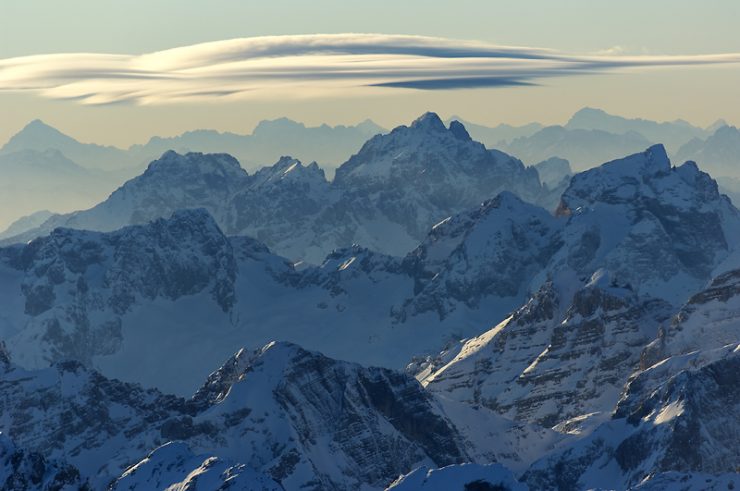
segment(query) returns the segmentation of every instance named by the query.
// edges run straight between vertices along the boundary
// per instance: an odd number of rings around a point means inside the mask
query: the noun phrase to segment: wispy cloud
[[[623,68],[676,67],[710,64],[740,64],[740,53],[681,56],[623,56],[618,49],[604,54],[578,56],[537,48],[498,46],[480,42],[416,36],[367,34],[335,34],[328,35],[272,36],[228,40],[199,44],[141,55],[121,55],[80,53],[37,55],[0,60],[0,91],[31,91],[48,98],[75,99],[87,104],[107,104],[125,102],[148,104],[183,101],[262,97],[317,97],[396,89],[444,90],[467,88],[535,85],[545,77],[579,75]]]

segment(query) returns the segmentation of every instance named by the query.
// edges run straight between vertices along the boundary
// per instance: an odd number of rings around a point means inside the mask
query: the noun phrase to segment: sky
[[[564,123],[572,113],[584,106],[598,107],[616,114],[660,120],[684,119],[705,127],[720,117],[740,125],[740,63],[704,64],[687,63],[685,57],[740,53],[740,2],[733,0],[570,1],[528,0],[518,2],[489,0],[323,1],[173,0],[111,2],[72,0],[2,0],[0,10],[0,144],[36,117],[83,141],[125,146],[146,141],[152,135],[169,136],[200,127],[247,134],[261,120],[285,116],[310,124],[351,124],[369,118],[386,127],[407,123],[427,110],[484,124]],[[280,51],[293,36],[343,33],[427,36],[419,41],[386,36],[357,44],[354,38],[317,38],[341,43],[341,53],[332,55],[269,51],[266,58],[242,60],[244,49],[253,49],[254,42],[247,40],[236,56],[228,40],[278,35]],[[424,90],[382,86],[407,81],[420,62],[433,79],[448,82],[457,74],[485,71],[487,87]],[[500,46],[515,47],[513,60],[437,57],[394,51],[410,43],[425,51],[429,43],[451,49]],[[346,77],[315,75],[357,63],[371,75],[345,83]],[[632,58],[632,65],[613,69],[604,67],[609,57]],[[532,47],[556,59],[530,60],[528,51],[517,47]],[[654,67],[665,56],[683,57],[684,62]],[[204,42],[221,42],[210,46],[196,68],[189,62],[202,54]],[[271,76],[257,81],[251,75],[269,65]],[[227,97],[204,88],[230,86]],[[28,64],[17,59],[33,55],[47,55]],[[229,56],[226,68],[211,58]],[[280,63],[281,75],[274,76],[273,61]],[[189,46],[178,55],[164,50]],[[165,51],[158,59],[141,55]],[[147,77],[136,75],[143,66]],[[6,90],[21,85],[25,90]],[[69,57],[48,57],[60,53]]]

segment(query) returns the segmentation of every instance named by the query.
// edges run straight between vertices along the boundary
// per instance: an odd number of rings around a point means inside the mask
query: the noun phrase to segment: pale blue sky
[[[85,1],[81,0],[3,0],[0,4],[0,58],[46,53],[81,52],[138,54],[207,41],[263,35],[362,32],[427,35],[484,41],[506,45],[544,47],[572,53],[587,54],[619,46],[626,53],[663,55],[740,52],[740,3],[736,0],[564,1],[542,0],[519,1],[425,0],[324,1],[170,0]],[[620,114],[665,120],[680,117],[705,125],[720,117],[740,123],[740,70],[737,66],[664,69],[548,80],[542,87],[485,89],[444,92],[411,92],[367,99],[326,99],[298,101],[246,101],[236,104],[187,104],[143,107],[124,105],[85,107],[74,102],[43,99],[35,95],[0,94],[4,116],[0,122],[0,144],[28,120],[39,117],[82,139],[122,145],[144,140],[149,134],[172,134],[200,126],[247,133],[259,119],[287,116],[307,122],[350,123],[370,117],[387,126],[405,122],[428,108],[449,116],[452,112],[483,123],[542,121],[556,124],[584,105],[596,106]]]

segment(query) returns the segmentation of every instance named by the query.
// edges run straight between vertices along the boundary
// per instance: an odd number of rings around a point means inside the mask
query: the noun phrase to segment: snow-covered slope
[[[438,469],[419,468],[408,474],[401,477],[386,490],[391,491],[467,491],[484,490],[528,491],[528,487],[524,484],[517,481],[514,475],[506,468],[497,464],[482,465],[470,464],[464,464],[450,466]]]
[[[421,465],[436,467],[470,461],[469,450],[481,453],[474,443],[466,441],[438,403],[414,379],[398,372],[337,361],[286,343],[272,343],[256,351],[241,350],[210,376],[193,398],[186,400],[104,377],[74,362],[58,363],[49,368],[32,371],[19,368],[3,358],[0,375],[0,429],[30,451],[43,452],[46,459],[63,457],[99,490],[113,478],[121,476],[113,489],[152,489],[156,481],[164,487],[179,482],[208,486],[208,482],[238,483],[258,478],[266,490],[275,488],[270,479],[277,481],[286,489],[382,489],[395,478]],[[171,440],[181,440],[184,444],[166,445],[147,456],[151,450]]]
[[[110,487],[111,491],[146,491],[154,489],[165,491],[216,491],[230,489],[245,491],[284,491],[283,487],[272,478],[248,468],[242,464],[236,464],[226,459],[205,455],[195,456],[184,442],[170,442],[154,450],[146,458],[129,468]]]
[[[120,349],[124,337],[120,317],[141,303],[164,299],[172,302],[182,297],[202,292],[225,313],[231,309],[235,300],[235,286],[236,264],[232,246],[205,210],[178,211],[168,220],[158,220],[146,226],[132,226],[110,234],[57,228],[50,236],[38,239],[26,246],[17,246],[2,250],[3,264],[3,287],[8,301],[0,323],[0,336],[6,339],[18,362],[28,366],[41,366],[57,360],[75,359],[90,365],[94,356],[111,354]]]
[[[363,368],[359,366],[335,361],[288,344],[271,344],[256,353],[241,352],[227,364],[245,367],[239,370],[216,373],[196,395],[193,401],[210,406],[192,421],[195,426],[209,424],[216,428],[228,427],[223,454],[258,469],[267,469],[287,488],[350,489],[364,484],[381,487],[392,477],[421,464],[447,465],[467,460],[462,439],[430,397],[413,379],[389,370]],[[204,435],[192,438],[193,445],[210,447],[221,440]],[[249,439],[239,438],[245,434],[252,434]]]
[[[644,349],[641,362],[642,368],[647,368],[658,362],[675,355],[679,355],[699,350],[717,349],[740,340],[740,270],[732,270],[713,279],[705,289],[692,296],[674,317],[659,330],[657,338]]]
[[[418,270],[407,266],[407,261],[356,247],[335,251],[318,267],[295,268],[289,261],[273,254],[257,240],[241,237],[227,238],[204,209],[178,211],[170,217],[108,233],[61,229],[29,243],[0,249],[0,290],[6,303],[0,315],[0,332],[17,362],[29,367],[42,367],[57,360],[74,359],[98,368],[107,375],[184,394],[193,390],[196,383],[237,346],[259,346],[272,340],[291,340],[340,358],[399,368],[415,353],[438,351],[452,336],[471,336],[518,304],[525,295],[515,284],[510,293],[475,286],[498,274],[493,269],[480,268],[488,256],[481,248],[481,257],[471,254],[468,264],[455,270],[459,253],[436,250],[432,259],[413,257]],[[509,202],[513,207],[487,205],[486,214],[494,232],[522,232],[533,218],[543,220],[543,227],[553,219],[544,212],[505,195],[499,203]],[[505,257],[520,257],[524,281],[534,274],[526,254],[516,255],[516,244],[500,240],[495,243]],[[472,287],[457,291],[454,298],[442,299],[446,289],[469,282]],[[429,279],[439,271],[439,277],[450,279],[448,287]],[[444,310],[417,308],[444,300]],[[479,250],[485,243],[485,226],[480,233]],[[512,213],[529,209],[534,215]],[[163,364],[162,352],[170,353]]]
[[[448,363],[422,379],[429,389],[444,396],[472,404],[481,404],[513,419],[531,421],[550,426],[578,416],[609,411],[617,401],[623,385],[629,375],[638,366],[641,348],[655,336],[658,323],[668,317],[670,311],[662,301],[639,303],[632,291],[614,286],[600,277],[575,294],[571,303],[564,305],[551,284],[547,284],[523,307],[492,330],[465,343],[457,356]]]
[[[524,302],[531,281],[547,263],[559,246],[558,232],[565,220],[558,220],[542,208],[526,203],[509,192],[503,192],[492,200],[488,200],[476,209],[450,217],[435,225],[420,245],[405,258],[404,267],[413,272],[416,279],[415,288],[418,292],[405,308],[406,313],[433,311],[445,318],[461,303],[477,308],[487,299],[510,300],[511,309]]]
[[[160,429],[171,415],[188,414],[185,400],[163,395],[156,391],[146,391],[136,386],[105,378],[75,362],[64,362],[45,369],[28,371],[11,364],[0,365],[0,397],[3,403],[0,407],[0,431],[7,434],[21,448],[43,455],[44,459],[65,461],[79,470],[84,480],[89,479],[99,489],[152,448],[164,442]]]
[[[533,489],[584,489],[592,487],[643,489],[728,489],[740,480],[737,470],[740,442],[736,423],[740,417],[737,374],[740,361],[740,328],[734,308],[737,301],[737,271],[731,271],[714,279],[706,289],[693,296],[672,320],[661,328],[658,337],[642,353],[641,370],[631,376],[609,420],[594,428],[581,440],[567,442],[549,456],[534,464],[524,477]],[[577,428],[581,422],[571,421],[561,426]]]
[[[723,348],[673,357],[642,372],[630,382],[611,420],[599,426],[587,437],[561,449],[535,463],[523,478],[534,489],[583,489],[598,488],[623,489],[637,485],[647,478],[658,474],[654,489],[660,483],[681,481],[659,474],[669,472],[719,474],[735,472],[740,456],[737,422],[740,417],[739,379],[740,345],[735,344]],[[689,475],[685,481],[694,480]]]

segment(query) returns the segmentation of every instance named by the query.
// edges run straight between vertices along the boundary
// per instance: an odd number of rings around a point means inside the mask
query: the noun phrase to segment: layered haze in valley
[[[0,490],[18,491],[242,491],[430,491],[731,490],[740,487],[740,108],[740,4],[730,0],[699,3],[630,0],[607,6],[584,1],[460,2],[177,2],[10,1],[0,16]]]

